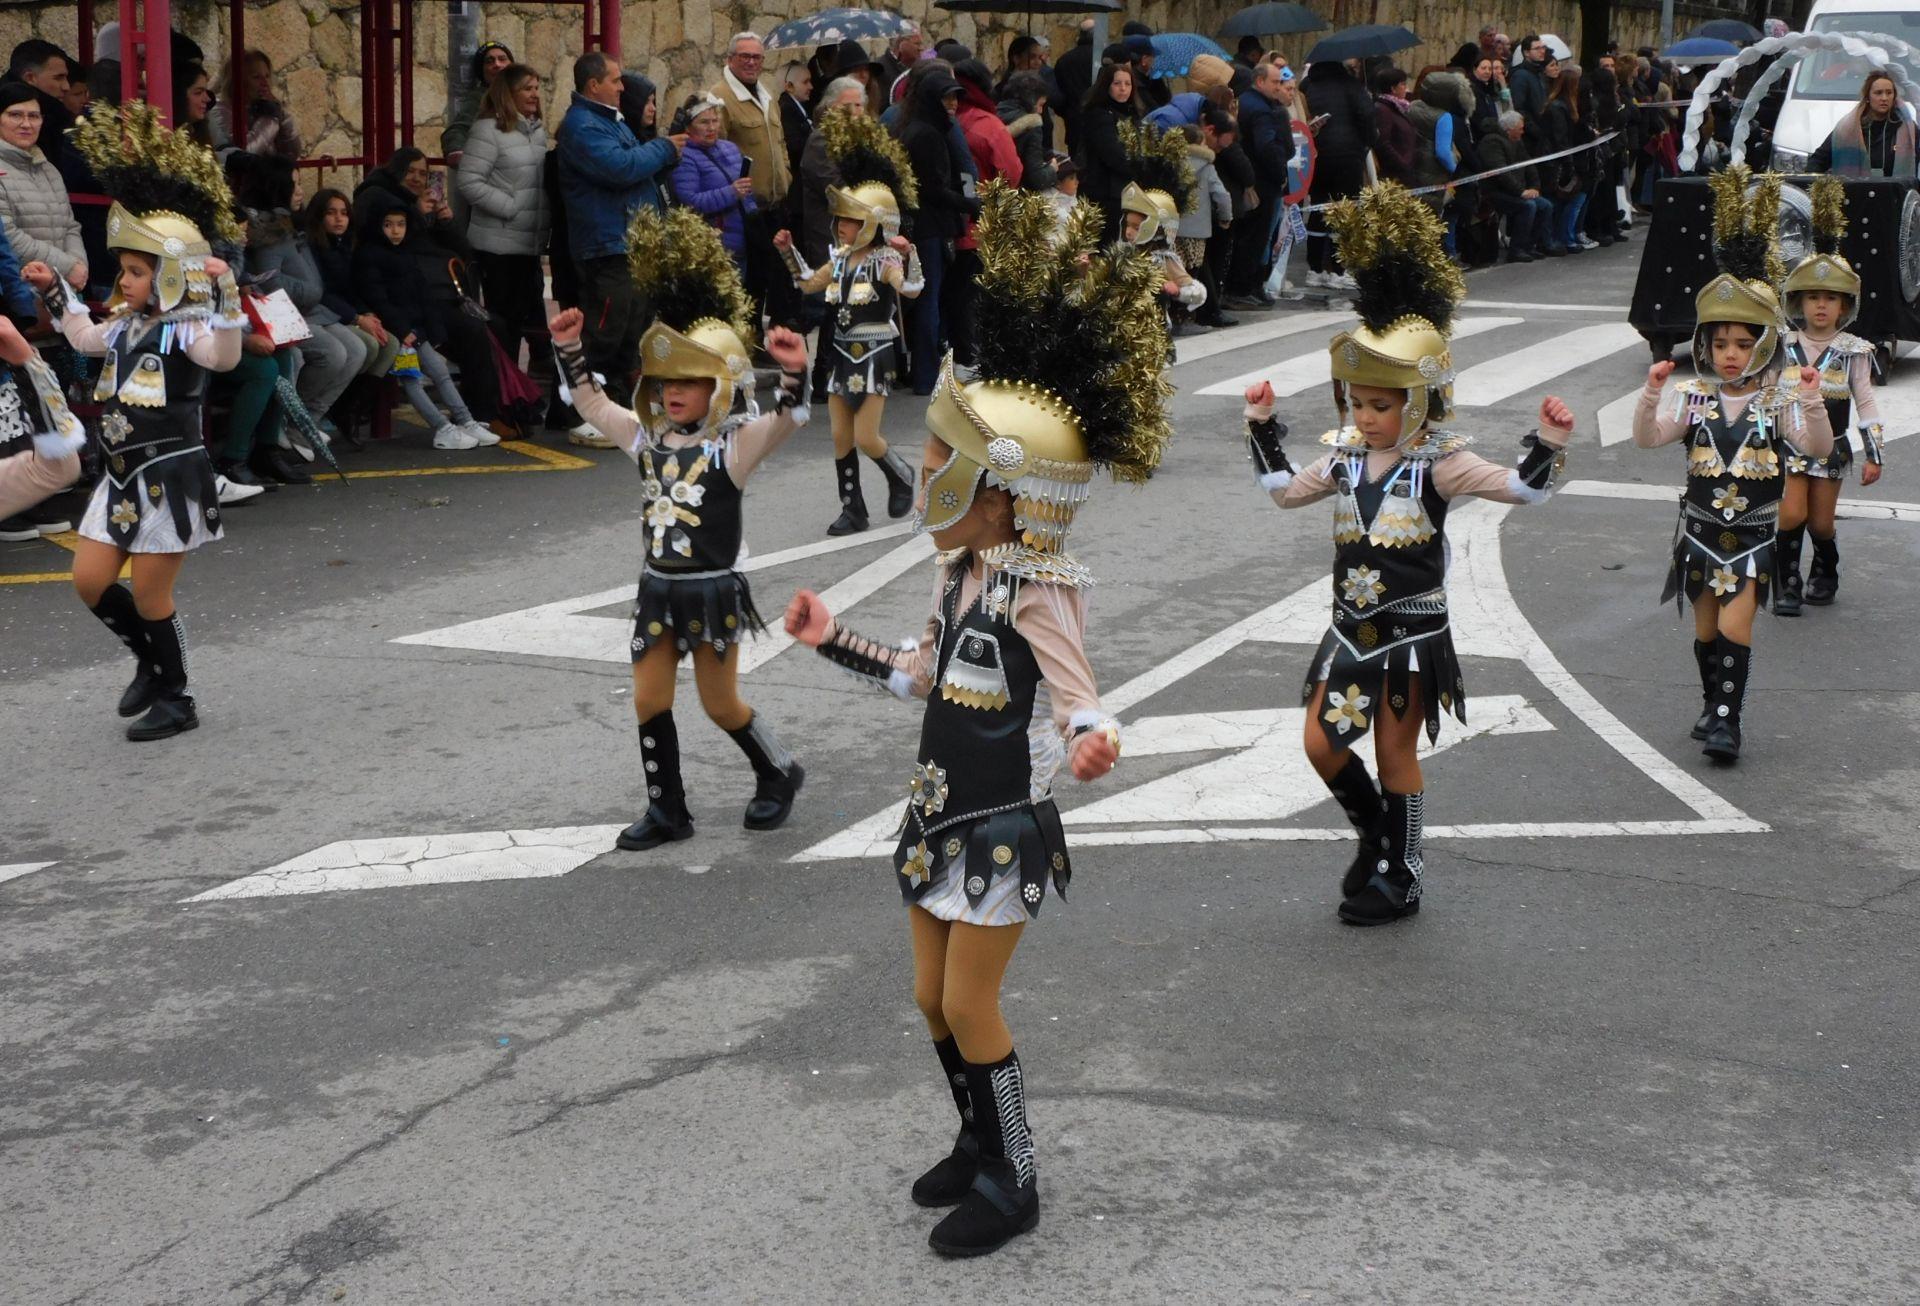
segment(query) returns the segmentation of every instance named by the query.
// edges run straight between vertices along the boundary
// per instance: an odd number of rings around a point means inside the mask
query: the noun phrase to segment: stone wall
[[[358,4],[348,0],[257,0],[246,9],[247,40],[270,56],[312,155],[351,156],[360,150],[361,84]],[[737,29],[768,30],[784,20],[822,7],[814,0],[735,0],[714,6],[698,0],[624,0],[622,27],[623,65],[644,72],[660,87],[663,116],[681,99],[716,78],[726,40]],[[1474,38],[1487,12],[1513,13],[1505,28],[1516,39],[1526,31],[1555,32],[1580,49],[1579,0],[1528,0],[1490,10],[1447,0],[1312,0],[1334,29],[1363,22],[1402,22],[1426,37],[1424,44],[1396,57],[1411,71],[1445,62],[1457,45]],[[490,0],[480,6],[482,36],[503,42],[546,77],[548,123],[555,124],[571,90],[570,69],[582,41],[580,7]],[[412,94],[416,145],[436,150],[448,95],[447,10],[442,4],[416,5],[416,64]],[[998,68],[1008,39],[1027,28],[1021,15],[972,16],[933,9],[930,0],[900,0],[898,8],[936,37],[953,34]],[[0,50],[35,35],[77,51],[77,8],[71,0],[0,7]],[[1126,12],[1162,31],[1214,31],[1239,0],[1133,0]],[[228,5],[207,0],[175,0],[175,24],[208,52],[216,73],[228,44]],[[1626,48],[1654,41],[1658,23],[1657,0],[1627,0],[1612,7],[1612,37]],[[1051,38],[1056,58],[1072,46],[1076,25],[1043,17],[1032,21]],[[1716,6],[1682,2],[1676,28],[1683,31]],[[1316,37],[1311,34],[1274,43],[1297,64]],[[118,13],[113,0],[97,0],[98,22]],[[770,51],[768,73],[775,78],[788,55]],[[333,173],[326,183],[349,179]]]

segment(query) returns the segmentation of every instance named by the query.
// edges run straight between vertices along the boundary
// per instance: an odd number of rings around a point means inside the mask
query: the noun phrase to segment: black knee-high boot
[[[866,530],[868,526],[868,517],[860,482],[858,450],[835,459],[837,489],[843,511],[827,529],[829,536],[841,536]]]
[[[1713,686],[1715,678],[1716,652],[1715,642],[1696,640],[1693,644],[1703,697],[1703,707],[1690,733],[1690,737],[1695,740],[1706,740],[1713,720]]]
[[[122,718],[137,716],[150,706],[159,689],[158,672],[147,649],[144,623],[139,616],[131,592],[117,583],[108,586],[90,610],[123,644],[136,658],[136,673],[121,698],[117,710]]]
[[[727,732],[747,757],[756,775],[756,792],[746,809],[743,824],[748,830],[772,830],[782,825],[789,815],[794,799],[804,780],[804,770],[755,712],[745,727]]]
[[[911,1188],[912,1201],[923,1207],[944,1207],[959,1203],[971,1187],[979,1166],[980,1149],[974,1125],[970,1088],[965,1063],[959,1052],[956,1040],[950,1035],[933,1043],[960,1117],[959,1130],[951,1153],[919,1177]]]
[[[1805,526],[1781,530],[1776,533],[1775,552],[1775,578],[1776,586],[1773,598],[1773,610],[1776,615],[1794,617],[1801,615],[1803,594],[1800,562]]]
[[[1375,863],[1386,854],[1385,830],[1386,808],[1381,793],[1359,755],[1350,753],[1348,761],[1338,774],[1323,781],[1334,795],[1359,837],[1357,852],[1341,882],[1342,899],[1353,897],[1360,892],[1375,869]]]
[[[148,656],[146,664],[156,682],[153,700],[146,713],[127,728],[127,737],[135,742],[163,739],[198,727],[195,702],[187,691],[189,674],[185,631],[177,612],[161,620],[141,619]]]
[[[1386,807],[1385,835],[1388,845],[1360,892],[1346,899],[1337,911],[1341,919],[1353,925],[1370,926],[1385,924],[1420,911],[1423,883],[1424,792],[1401,794],[1383,791]]]
[[[882,472],[888,486],[888,516],[897,520],[912,510],[915,493],[915,488],[912,473],[900,456],[890,449],[873,459]]]
[[[1721,635],[1715,640],[1715,662],[1710,713],[1712,720],[1703,749],[1703,754],[1721,762],[1730,763],[1738,760],[1742,742],[1742,717],[1751,664],[1751,648]]]
[[[672,712],[668,710],[641,722],[638,729],[649,803],[644,815],[620,833],[616,841],[617,848],[633,851],[647,850],[670,841],[684,840],[695,832],[686,804],[681,775],[677,731]]]
[[[1805,589],[1804,602],[1810,605],[1828,605],[1834,602],[1839,584],[1837,540],[1832,535],[1824,538],[1810,534],[1813,556]]]
[[[1013,1237],[1036,1227],[1040,1212],[1032,1139],[1027,1118],[1022,1070],[1016,1053],[1010,1051],[1004,1059],[989,1065],[967,1063],[966,1069],[980,1151],[978,1173],[957,1208],[935,1226],[928,1239],[933,1249],[949,1256],[979,1256],[996,1250]]]

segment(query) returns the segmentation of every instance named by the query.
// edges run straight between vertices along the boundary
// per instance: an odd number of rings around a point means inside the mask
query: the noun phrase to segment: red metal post
[[[172,124],[172,90],[169,0],[120,0],[122,100],[144,100],[154,105],[165,122]]]
[[[94,46],[93,0],[78,0],[78,24],[77,57],[82,64],[90,66],[93,62]]]
[[[601,13],[598,33],[599,49],[617,60],[621,52],[621,36],[622,8],[620,0],[597,0]],[[595,0],[586,0],[586,7],[591,14]]]
[[[363,133],[366,143],[365,153],[373,166],[385,163],[395,147],[395,121],[393,107],[393,90],[395,83],[395,0],[363,0],[362,10],[365,40],[371,56],[364,68],[366,96],[373,110],[363,121]]]
[[[247,98],[248,70],[245,63],[245,0],[230,0],[230,15],[229,68],[233,85],[226,89],[232,101],[226,105],[232,144],[244,150],[247,142]]]
[[[414,4],[403,2],[400,6],[399,45],[398,54],[400,85],[400,143],[410,147],[414,144],[413,90],[414,49],[413,16]]]

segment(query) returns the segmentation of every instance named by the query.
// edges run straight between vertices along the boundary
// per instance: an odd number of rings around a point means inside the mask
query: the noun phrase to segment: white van
[[[1857,103],[1866,70],[1857,61],[1839,53],[1818,52],[1804,59],[1794,73],[1774,131],[1773,168],[1790,173],[1801,169],[1807,157],[1826,139],[1843,115]],[[1889,35],[1920,51],[1920,0],[1814,0],[1804,31],[1815,32],[1879,33]],[[1909,62],[1908,73],[1920,83],[1920,68]]]

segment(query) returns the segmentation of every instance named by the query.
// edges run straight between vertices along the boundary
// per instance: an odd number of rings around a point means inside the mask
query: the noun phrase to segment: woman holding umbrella
[[[1119,128],[1121,122],[1138,123],[1142,114],[1131,63],[1104,61],[1087,96],[1080,119],[1080,148],[1076,159],[1081,175],[1080,195],[1098,205],[1105,217],[1102,242],[1110,242],[1118,236],[1121,222],[1120,198],[1131,178],[1127,153],[1122,143]]]

